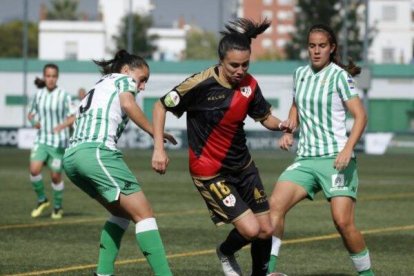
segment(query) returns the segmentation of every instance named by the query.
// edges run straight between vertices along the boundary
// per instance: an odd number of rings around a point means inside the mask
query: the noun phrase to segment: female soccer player
[[[95,85],[81,102],[77,113],[74,132],[70,140],[70,144],[64,155],[64,167],[68,177],[81,189],[105,207],[111,214],[104,226],[101,235],[97,275],[114,275],[114,263],[117,256],[122,238],[131,219],[134,223],[137,243],[156,275],[172,275],[166,257],[163,245],[151,207],[134,175],[129,169],[123,160],[121,152],[116,148],[116,144],[124,129],[129,119],[149,134],[153,134],[152,126],[134,99],[139,91],[144,90],[150,74],[148,64],[140,57],[129,53],[121,49],[112,60],[94,61],[101,68],[104,75]],[[175,140],[170,134],[163,134],[164,138],[175,144]]]
[[[71,99],[70,95],[57,85],[59,70],[58,66],[54,64],[46,64],[43,69],[43,79],[36,78],[35,85],[39,88],[32,102],[28,115],[28,119],[34,128],[38,129],[34,147],[31,151],[30,160],[30,178],[33,188],[37,195],[37,207],[30,213],[33,218],[39,217],[42,213],[50,204],[45,194],[44,185],[41,174],[44,164],[47,164],[51,171],[51,184],[53,191],[53,204],[52,219],[61,219],[63,215],[62,200],[64,185],[62,177],[62,160],[64,151],[67,146],[69,135],[69,128],[73,123],[75,117],[72,113],[71,106]]]
[[[188,78],[164,96],[156,103],[153,114],[154,126],[154,148],[152,166],[158,173],[165,173],[168,162],[168,158],[163,145],[163,134],[166,112],[170,111],[178,117],[187,111],[187,131],[189,142],[190,173],[194,183],[206,203],[215,224],[232,223],[234,228],[223,243],[216,248],[225,275],[241,275],[241,270],[234,257],[235,252],[251,242],[252,268],[252,275],[258,276],[265,275],[270,252],[272,227],[270,222],[268,201],[257,169],[247,147],[243,121],[249,116],[271,130],[280,130],[281,121],[270,113],[270,105],[264,98],[256,80],[248,73],[251,51],[251,40],[266,30],[271,24],[266,20],[258,24],[249,20],[241,18],[227,25],[218,46],[219,64],[209,68]]]
[[[296,160],[280,176],[271,196],[270,201],[272,222],[275,228],[269,272],[275,271],[277,258],[283,234],[285,215],[296,204],[306,198],[313,199],[315,194],[321,189],[329,202],[333,221],[353,262],[356,269],[360,275],[373,275],[368,251],[361,233],[355,226],[354,215],[358,184],[357,166],[353,150],[361,136],[366,125],[367,119],[363,106],[354,85],[354,81],[352,77],[360,73],[360,68],[351,63],[346,66],[340,63],[337,58],[337,39],[332,29],[324,25],[315,25],[310,28],[308,35],[308,49],[310,64],[297,69],[294,74],[294,85],[293,102],[289,115],[290,128],[295,128],[299,123],[300,135]],[[287,150],[293,143],[293,134],[285,133],[279,141],[281,148]],[[345,125],[346,110],[350,112],[355,120],[348,138]]]

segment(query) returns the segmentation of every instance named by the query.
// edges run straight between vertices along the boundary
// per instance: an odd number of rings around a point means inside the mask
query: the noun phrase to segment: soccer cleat
[[[106,275],[102,274],[97,274],[96,272],[92,275],[97,276],[113,276],[115,275],[104,274]]]
[[[273,272],[273,273],[268,274],[265,276],[288,276],[286,274],[277,272]]]
[[[219,245],[216,250],[217,255],[221,263],[223,271],[225,276],[241,276],[242,274],[241,269],[239,265],[236,260],[234,255],[224,255],[220,250]]]
[[[40,216],[44,210],[50,206],[50,204],[48,200],[46,198],[44,201],[40,202],[38,202],[38,204],[36,208],[32,210],[31,215],[31,217],[35,218]]]
[[[63,209],[61,208],[54,208],[53,213],[52,211],[51,218],[54,219],[61,219],[63,216]]]

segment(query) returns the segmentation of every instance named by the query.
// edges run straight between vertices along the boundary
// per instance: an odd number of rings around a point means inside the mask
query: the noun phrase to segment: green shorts
[[[31,151],[30,160],[33,161],[41,161],[47,164],[50,169],[54,172],[58,173],[62,172],[62,161],[65,149],[63,148],[57,148],[43,144],[36,143],[35,145]]]
[[[355,159],[351,159],[346,169],[339,172],[334,167],[335,158],[297,158],[294,163],[284,170],[277,181],[287,181],[292,182],[301,186],[305,189],[308,195],[308,198],[313,199],[316,193],[322,190],[326,198],[329,199],[336,196],[348,196],[356,199],[358,184],[359,183],[358,179],[356,161]]]
[[[126,195],[141,191],[141,187],[134,175],[123,160],[121,152],[99,147],[94,143],[86,143],[67,150],[64,156],[63,164],[66,174],[73,183],[94,199],[100,194],[107,202],[112,202],[118,200],[121,193]]]

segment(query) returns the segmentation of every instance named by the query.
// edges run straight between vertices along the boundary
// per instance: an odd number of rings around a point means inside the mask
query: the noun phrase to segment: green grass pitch
[[[102,208],[66,179],[65,184],[64,204],[65,216],[61,221],[51,221],[50,209],[38,219],[31,219],[30,214],[36,200],[30,184],[28,170],[29,152],[15,149],[0,148],[0,275],[92,275],[97,259],[100,230],[108,215]],[[215,251],[216,244],[225,238],[231,226],[216,227],[211,223],[204,203],[192,183],[188,174],[187,155],[186,151],[169,151],[170,165],[167,174],[162,176],[153,172],[150,165],[151,151],[129,150],[124,154],[126,160],[142,185],[153,207],[174,275],[222,275]],[[414,154],[389,154],[382,156],[368,156],[361,153],[358,157],[360,184],[356,214],[357,225],[363,232],[371,253],[374,272],[378,275],[414,275]],[[285,237],[280,254],[280,270],[289,275],[355,275],[352,264],[331,221],[328,203],[319,194],[314,202],[304,200],[288,214]],[[136,245],[131,225],[123,240],[116,268],[116,275],[151,275],[150,269]],[[260,172],[268,194],[270,194],[274,182],[282,171],[294,158],[293,154],[276,151],[255,151],[253,155]],[[240,251],[238,259],[246,275],[249,275],[250,255],[249,248]],[[51,194],[49,173],[46,168],[43,174],[49,199]]]

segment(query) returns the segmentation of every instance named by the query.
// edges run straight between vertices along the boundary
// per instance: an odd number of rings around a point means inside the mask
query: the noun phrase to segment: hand
[[[165,174],[169,161],[169,159],[165,151],[166,150],[156,150],[155,148],[153,153],[152,160],[152,167],[157,173],[161,174]]]
[[[343,149],[337,156],[334,163],[334,168],[339,171],[343,171],[348,165],[351,159],[352,154],[352,150],[349,150]]]
[[[53,133],[58,133],[59,132],[65,128],[66,128],[66,126],[62,124],[60,124],[56,126],[53,131],[55,132]]]
[[[297,126],[296,123],[288,119],[286,120],[281,122],[279,125],[280,130],[284,132],[285,133],[293,133],[295,130]]]
[[[163,138],[164,138],[164,142],[166,142],[166,140],[167,140],[174,145],[178,144],[177,143],[177,142],[174,136],[168,133],[164,133]]]
[[[289,133],[285,133],[279,140],[278,143],[280,148],[287,151],[292,147],[294,139],[293,138],[293,134]]]
[[[33,127],[37,129],[40,129],[41,127],[41,126],[39,122],[35,122],[37,123],[34,123]]]

